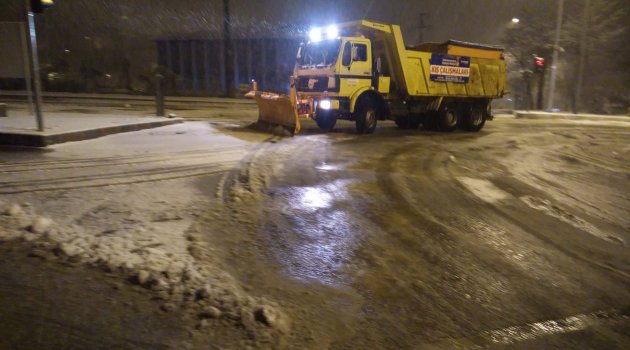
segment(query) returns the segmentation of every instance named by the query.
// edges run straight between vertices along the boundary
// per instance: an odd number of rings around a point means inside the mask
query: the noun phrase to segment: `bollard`
[[[156,74],[155,77],[155,82],[156,104],[156,115],[158,116],[162,116],[162,118],[165,114],[165,106],[163,88],[163,84],[164,76],[160,74]]]

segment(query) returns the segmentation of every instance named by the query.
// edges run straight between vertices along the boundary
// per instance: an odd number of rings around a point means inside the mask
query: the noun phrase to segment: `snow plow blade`
[[[251,91],[244,96],[254,98],[257,104],[259,111],[258,123],[263,125],[282,126],[292,134],[298,133],[301,129],[297,113],[295,101],[294,92],[292,92],[291,96],[273,93],[257,91]]]

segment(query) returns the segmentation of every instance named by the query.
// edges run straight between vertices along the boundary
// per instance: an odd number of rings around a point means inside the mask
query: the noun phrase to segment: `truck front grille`
[[[296,87],[298,91],[307,92],[322,92],[328,90],[328,76],[313,76],[311,77],[299,77],[297,82]]]

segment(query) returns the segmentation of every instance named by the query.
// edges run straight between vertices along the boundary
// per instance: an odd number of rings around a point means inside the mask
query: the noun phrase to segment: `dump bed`
[[[375,44],[382,43],[382,52],[387,57],[390,67],[391,79],[400,94],[413,96],[464,97],[494,98],[502,97],[506,90],[506,68],[503,56],[503,49],[497,46],[487,45],[451,40],[441,43],[428,43],[408,48],[404,44],[401,31],[398,25],[380,23],[363,20],[342,25],[373,40]]]
[[[442,43],[424,43],[410,47],[407,47],[408,50],[460,56],[466,56],[479,58],[498,59],[502,58],[504,49],[498,46],[482,44],[453,40],[452,39]]]
[[[502,54],[503,50],[492,46],[464,43],[451,40],[441,44],[423,44],[406,51],[406,76],[413,79],[406,79],[406,89],[408,94],[412,96],[476,97],[493,98],[504,96],[506,82],[506,69]]]

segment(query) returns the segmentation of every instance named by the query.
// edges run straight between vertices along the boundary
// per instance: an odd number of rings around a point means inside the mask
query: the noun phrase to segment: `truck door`
[[[339,72],[340,84],[340,96],[349,97],[353,96],[359,90],[372,86],[372,71],[370,43],[367,39],[364,40],[352,38],[344,43],[342,55],[342,66]]]
[[[365,40],[350,40],[345,43],[342,59],[342,65],[346,68],[342,70],[342,74],[358,77],[371,77],[371,51],[369,48],[369,41]]]

